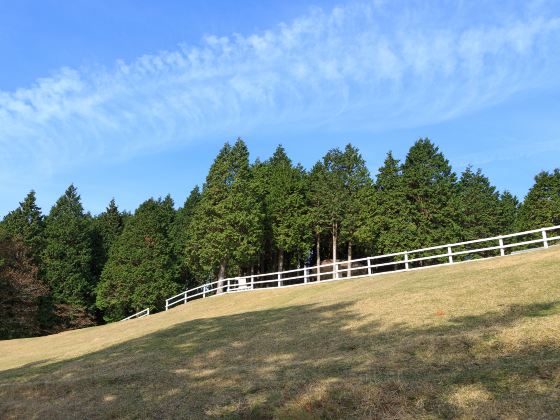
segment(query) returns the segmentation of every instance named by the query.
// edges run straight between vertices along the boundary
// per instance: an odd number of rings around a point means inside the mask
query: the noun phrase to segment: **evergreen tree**
[[[95,278],[98,279],[107,261],[110,250],[115,241],[122,232],[124,224],[123,217],[116,204],[113,198],[108,205],[106,210],[93,219],[92,225],[93,235],[94,256],[93,271]]]
[[[509,191],[504,191],[500,196],[500,231],[502,234],[513,233],[518,227],[518,217],[519,207],[520,203],[516,196],[512,195]]]
[[[52,291],[55,303],[62,304],[68,304],[75,309],[85,310],[91,306],[94,281],[92,274],[92,246],[90,226],[88,219],[84,213],[80,198],[75,187],[71,184],[62,197],[60,197],[52,208],[45,222],[45,240],[46,244],[42,257],[46,280]]]
[[[459,197],[456,178],[448,161],[434,144],[428,138],[418,140],[411,148],[408,153],[402,169],[403,178],[408,199],[412,203],[414,210],[411,215],[415,228],[416,233],[410,246],[416,248],[452,242],[458,239],[460,230]]]
[[[319,266],[321,261],[321,240],[322,236],[330,227],[328,209],[325,205],[325,194],[327,194],[328,185],[327,180],[327,172],[325,167],[322,162],[317,162],[307,176],[306,199],[308,207],[310,228],[315,240],[315,251],[316,265]]]
[[[499,194],[496,189],[482,173],[479,168],[475,173],[469,165],[463,173],[459,182],[461,226],[461,240],[465,241],[494,236],[499,234],[502,229],[501,216],[502,218],[502,209]]]
[[[160,309],[164,306],[165,299],[181,290],[179,282],[179,269],[173,246],[171,231],[175,215],[172,199],[168,196],[163,200],[150,199],[141,204],[132,217],[125,224],[122,234],[118,236],[109,253],[109,258],[103,270],[97,289],[97,307],[104,311],[105,321],[115,321],[145,308]]]
[[[201,271],[211,274],[217,273],[221,291],[223,286],[222,281],[228,272],[237,275],[258,261],[263,230],[262,223],[263,216],[261,205],[258,201],[249,163],[249,153],[244,142],[239,138],[233,147],[226,143],[214,161],[205,182],[199,204],[196,208],[188,236],[188,256],[190,266],[197,266]]]
[[[344,162],[345,164],[343,153],[338,149],[332,149],[323,157],[323,163],[325,170],[323,181],[324,184],[321,189],[322,195],[321,207],[326,220],[327,220],[330,230],[332,242],[332,257],[333,261],[337,261],[338,243],[342,221],[344,217],[348,195],[345,186],[345,180],[346,176]]]
[[[555,169],[552,173],[546,172],[539,173],[535,178],[535,183],[526,196],[519,212],[519,222],[521,229],[529,230],[547,226],[551,226],[560,225],[560,169]]]
[[[262,225],[261,242],[259,246],[260,251],[257,264],[258,268],[257,271],[262,272],[260,273],[275,271],[277,265],[278,259],[277,253],[273,242],[272,225],[272,220],[267,209],[266,203],[268,192],[268,179],[270,170],[268,162],[262,162],[257,158],[253,165],[251,165],[252,181],[257,201],[261,203],[262,213]],[[255,267],[251,269],[255,272]]]
[[[312,230],[315,236],[316,245],[317,265],[320,261],[320,241],[322,233],[328,231],[331,237],[332,253],[333,262],[338,260],[338,248],[340,240],[347,245],[347,258],[352,259],[352,250],[354,245],[371,245],[373,237],[373,218],[371,213],[374,205],[372,182],[364,161],[357,149],[348,144],[343,151],[336,149],[330,150],[324,157],[322,162],[318,162],[312,169],[308,177],[308,200]]]
[[[188,250],[187,245],[188,232],[197,206],[200,201],[201,195],[199,187],[195,186],[187,198],[182,208],[178,208],[172,230],[172,234],[174,243],[174,251],[178,258],[181,274],[181,282],[188,287],[195,286],[195,273],[194,268],[191,268],[188,263],[188,258],[186,254]]]
[[[261,179],[264,199],[264,211],[266,224],[270,226],[266,230],[270,232],[272,245],[277,256],[277,271],[283,271],[285,252],[300,257],[306,253],[310,246],[311,238],[307,228],[308,224],[304,190],[305,186],[305,173],[301,166],[294,167],[282,147],[278,146],[273,156],[266,162],[259,166],[263,172]]]
[[[341,240],[347,244],[347,257],[349,261],[353,258],[353,246],[359,246],[372,248],[372,244],[374,233],[373,223],[374,197],[374,193],[373,184],[368,170],[365,161],[357,149],[350,144],[345,147],[344,152],[339,155],[335,165],[335,170],[342,180],[344,203],[340,228],[341,236]]]
[[[42,250],[44,242],[43,234],[44,228],[44,218],[39,207],[37,206],[35,193],[32,189],[28,194],[18,208],[6,215],[3,221],[5,231],[9,236],[20,239],[23,243],[27,252],[29,252],[35,263],[39,263],[40,259],[40,254]]]
[[[404,181],[401,170],[400,162],[389,151],[382,167],[378,171],[375,184],[375,203],[373,223],[376,237],[375,247],[379,254],[386,254],[404,251],[411,248],[415,242],[416,226],[412,221],[412,215],[414,211],[414,207],[408,199]]]

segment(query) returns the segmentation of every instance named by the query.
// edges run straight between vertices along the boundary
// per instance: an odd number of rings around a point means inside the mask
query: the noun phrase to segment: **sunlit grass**
[[[80,418],[205,417],[256,417],[303,418],[326,417],[437,418],[560,418],[560,248],[547,251],[405,273],[280,290],[254,291],[200,300],[148,318],[70,332],[47,337],[0,342],[0,417],[76,417]]]

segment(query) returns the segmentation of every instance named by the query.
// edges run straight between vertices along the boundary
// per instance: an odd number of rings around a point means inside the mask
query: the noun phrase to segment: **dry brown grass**
[[[149,318],[57,334],[53,336],[0,342],[0,418],[123,418],[170,417],[193,418],[209,417],[256,418],[560,418],[560,248],[547,251],[433,269],[311,286],[236,294],[201,300]]]

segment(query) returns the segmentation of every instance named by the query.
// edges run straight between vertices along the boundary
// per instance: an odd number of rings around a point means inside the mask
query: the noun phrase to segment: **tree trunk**
[[[317,281],[320,281],[320,234],[316,234],[316,255],[317,275]]]
[[[266,258],[263,252],[259,258],[259,265],[258,270],[259,268],[259,274],[262,273],[266,272]]]
[[[284,255],[284,253],[282,249],[280,248],[278,251],[278,271],[283,271]]]
[[[284,253],[282,249],[280,249],[282,248],[278,249],[278,264],[277,262],[278,268],[278,272],[282,272],[283,270],[284,257]],[[283,286],[283,282],[281,281],[279,281],[279,286]]]
[[[219,272],[218,273],[218,277],[217,294],[223,293],[224,280],[225,276],[226,266],[226,262],[224,259],[220,264]]]
[[[352,273],[351,269],[352,267],[352,262],[351,264],[352,256],[352,243],[350,240],[348,243],[348,258],[347,269],[348,269],[346,278],[347,277],[351,277]]]
[[[337,266],[336,261],[337,263],[337,233],[338,235],[337,228],[337,224],[336,221],[333,225],[332,232],[332,250],[333,268],[334,274],[333,278],[338,278]]]

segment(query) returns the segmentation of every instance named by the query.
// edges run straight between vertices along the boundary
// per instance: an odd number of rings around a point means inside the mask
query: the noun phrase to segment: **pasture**
[[[543,251],[410,272],[284,289],[258,290],[197,300],[145,318],[42,337],[0,342],[0,418],[201,418],[205,417],[256,418],[560,418],[560,247]]]

